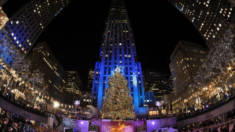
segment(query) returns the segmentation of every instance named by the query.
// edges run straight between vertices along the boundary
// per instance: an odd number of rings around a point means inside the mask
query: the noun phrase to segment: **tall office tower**
[[[173,52],[170,57],[171,61],[170,65],[169,65],[173,80],[173,86],[176,93],[176,94],[180,94],[182,92],[187,89],[192,82],[193,77],[195,74],[198,68],[202,63],[205,59],[207,52],[207,50],[202,46],[198,44],[193,43],[184,41],[179,41]]]
[[[134,39],[131,26],[128,17],[127,12],[125,8],[123,0],[113,0],[111,6],[109,13],[108,19],[106,22],[106,27],[103,36],[100,53],[101,62],[96,62],[94,73],[95,71],[92,89],[92,98],[93,104],[97,104],[98,111],[102,109],[102,100],[105,93],[105,89],[108,88],[108,78],[115,73],[115,69],[120,68],[120,73],[123,74],[128,82],[128,86],[130,89],[130,95],[133,97],[134,109],[137,115],[142,111],[138,108],[144,104],[144,91],[142,75],[141,64],[138,62],[136,62],[136,57],[137,57]]]
[[[80,102],[81,100],[81,104],[82,106],[91,105],[91,92],[86,92],[88,91],[84,92],[86,91],[82,92],[82,96]]]
[[[225,1],[227,0],[169,0],[175,7],[187,17],[200,33],[204,38],[208,47],[210,49],[214,47],[215,43],[223,36],[225,29],[228,29],[230,25],[234,26],[235,14],[234,5],[233,5],[227,1],[233,1],[231,0]]]
[[[23,7],[7,22],[6,27],[8,27],[11,31],[10,35],[14,41],[14,43],[18,46],[16,47],[20,47],[22,52],[26,54],[28,54],[31,49],[36,41],[37,39],[46,27],[51,21],[71,0],[63,0],[57,1],[59,0],[31,0]]]
[[[149,69],[144,72],[144,85],[146,93],[145,94],[146,98],[145,99],[145,104],[155,104],[156,101],[161,101],[164,94],[170,93],[171,85],[169,85],[169,75],[163,73],[157,70],[151,69]],[[154,93],[151,93],[152,92]]]
[[[64,84],[66,83],[65,80],[62,79],[64,73],[64,69],[63,68],[57,60],[53,53],[50,49],[46,43],[47,42],[43,42],[35,45],[33,49],[30,53],[28,57],[31,62],[32,67],[30,68],[32,72],[33,71],[37,69],[39,69],[44,75],[44,80],[45,82],[48,86],[49,93],[54,99],[54,97],[60,100],[61,100],[59,96],[61,95],[61,94],[65,89],[66,88]]]
[[[92,89],[92,85],[94,77],[94,70],[92,69],[90,69],[88,74],[87,87],[90,92]]]
[[[67,80],[68,78],[67,82],[67,86],[66,91],[70,93],[73,93],[75,97],[80,97],[82,93],[81,92],[82,82],[80,77],[76,71],[66,71],[67,73],[67,77],[68,75]]]

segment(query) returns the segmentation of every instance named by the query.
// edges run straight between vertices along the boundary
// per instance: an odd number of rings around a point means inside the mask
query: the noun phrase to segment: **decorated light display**
[[[130,96],[130,92],[128,87],[127,85],[127,81],[126,81],[124,76],[120,73],[118,72],[109,78],[109,87],[110,88],[106,89],[104,99],[103,97],[102,115],[103,118],[119,119],[131,119],[135,118],[135,115],[133,101],[132,97]]]
[[[126,128],[130,126],[125,126],[125,124],[121,124],[119,121],[118,126],[115,126],[111,127],[110,132],[124,132],[124,128]]]
[[[188,89],[184,92],[187,96],[182,96],[173,102],[173,108],[180,107],[179,102],[179,100],[182,104],[184,99],[188,99],[190,103],[193,99],[194,99],[196,104],[200,107],[200,103],[197,103],[199,101],[197,100],[200,96],[203,97],[207,97],[211,98],[211,97],[216,95],[217,98],[220,99],[220,95],[217,93],[221,93],[221,92],[226,94],[227,91],[232,88],[230,83],[229,85],[229,80],[234,76],[235,62],[234,41],[234,35],[231,29],[228,29],[225,33],[223,37],[216,43],[214,48],[212,49],[211,49],[202,65],[201,65],[193,78],[193,83],[189,86],[192,87]],[[191,94],[192,95],[196,98],[192,98]]]

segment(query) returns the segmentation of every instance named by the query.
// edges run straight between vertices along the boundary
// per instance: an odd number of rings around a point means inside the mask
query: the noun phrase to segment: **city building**
[[[67,84],[66,91],[73,94],[75,98],[79,98],[78,99],[80,98],[82,94],[81,90],[82,84],[81,78],[80,77],[76,71],[66,71],[67,73],[68,78],[67,76],[68,81],[67,79]]]
[[[80,99],[81,106],[91,105],[92,104],[91,101],[91,92],[84,91],[82,92],[81,101]]]
[[[106,22],[106,28],[105,28],[101,45],[100,56],[100,62],[96,62],[94,72],[94,78],[92,88],[92,104],[97,107],[98,111],[102,109],[102,103],[103,97],[105,93],[105,89],[108,88],[108,78],[115,73],[115,69],[120,68],[120,73],[123,74],[128,82],[128,86],[130,89],[130,94],[133,98],[134,110],[138,116],[139,115],[145,112],[145,108],[143,107],[144,103],[144,87],[143,80],[142,76],[141,63],[136,61],[137,56],[135,44],[132,29],[123,0],[112,0],[111,8],[109,12],[108,19]]]
[[[87,89],[90,91],[92,90],[92,85],[94,77],[94,70],[92,69],[90,69],[88,75],[87,85]]]
[[[61,98],[59,97],[65,89],[66,88],[65,85],[66,83],[64,79],[61,78],[63,78],[64,70],[63,68],[56,58],[53,53],[50,49],[46,42],[43,42],[36,44],[33,49],[30,53],[28,57],[31,62],[31,68],[30,66],[31,71],[36,71],[34,70],[39,69],[44,75],[44,81],[48,86],[48,90],[50,95],[55,99],[61,100]]]
[[[144,81],[144,85],[146,93],[145,94],[145,104],[155,104],[156,101],[160,101],[161,100],[163,95],[166,94],[171,93],[172,91],[172,87],[171,83],[170,76],[161,72],[157,70],[151,69],[145,70],[143,75]]]
[[[207,52],[207,50],[201,45],[189,42],[183,41],[179,41],[173,52],[170,57],[171,62],[170,65],[169,65],[173,81],[173,87],[176,94],[178,94],[182,92],[187,89],[192,81],[193,77],[195,74],[198,68],[202,63],[205,59]]]
[[[59,0],[61,1],[53,0],[31,0],[15,14],[11,17],[9,21],[7,22],[6,27],[10,29],[11,31],[12,32],[8,35],[13,39],[15,44],[19,47],[20,47],[22,52],[26,54],[28,54],[31,49],[35,43],[37,39],[46,27],[57,14],[61,12],[63,9],[71,0]]]
[[[234,28],[235,13],[234,12],[234,5],[235,5],[233,0],[211,0],[213,1],[207,0],[186,0],[188,1],[182,0],[169,0],[178,10],[184,14],[195,27],[204,38],[209,49],[213,48],[215,44],[223,35],[225,30],[229,28],[231,24]]]

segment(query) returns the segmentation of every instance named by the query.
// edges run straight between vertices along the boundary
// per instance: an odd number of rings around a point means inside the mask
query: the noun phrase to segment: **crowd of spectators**
[[[235,132],[235,126],[234,124],[232,129],[229,129],[229,124],[225,124],[227,125],[223,125],[219,126],[219,129],[218,126],[213,126],[209,128],[205,127],[205,128],[198,129],[192,128],[184,128],[180,130],[183,132]]]
[[[7,114],[5,113],[1,113],[0,116],[0,132],[35,132],[35,131],[32,126],[32,123],[30,121],[23,118],[18,117],[15,115],[12,116],[12,118],[7,117]]]
[[[203,101],[201,103],[201,108],[195,109],[195,104],[190,106],[188,104],[188,110],[191,112],[188,112],[187,111],[187,114],[185,109],[180,113],[177,115],[177,119],[180,120],[186,119],[206,112],[217,108],[221,106],[231,100],[235,98],[235,96],[234,92],[230,92],[228,93],[219,93],[215,95],[210,98],[207,99],[209,100]]]
[[[222,116],[218,116],[207,120],[206,121],[202,121],[200,122],[196,125],[195,124],[197,123],[195,123],[187,125],[183,128],[182,127],[182,131],[186,131],[190,130],[191,131],[195,131],[196,129],[196,127],[195,126],[197,126],[197,129],[204,132],[204,131],[207,132],[218,132],[218,126],[220,131],[221,132],[230,132],[232,131],[229,131],[229,125],[233,125],[233,127],[232,132],[234,132],[235,132],[235,125],[234,127],[235,121],[235,109],[233,109],[228,112],[222,115],[224,115],[224,119],[222,122]]]
[[[45,111],[42,109],[35,109],[33,105],[31,105],[31,103],[26,101],[20,100],[15,100],[15,94],[10,92],[11,91],[5,90],[3,89],[5,88],[0,88],[0,98],[1,98],[12,104],[13,104],[27,111],[43,116],[46,116]]]

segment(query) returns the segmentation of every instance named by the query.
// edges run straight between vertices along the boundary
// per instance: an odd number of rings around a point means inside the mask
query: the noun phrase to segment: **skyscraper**
[[[149,70],[144,71],[144,85],[146,93],[145,94],[145,103],[148,104],[155,104],[155,101],[159,101],[162,100],[162,96],[165,94],[166,94],[170,93],[172,88],[171,87],[169,78],[170,79],[169,75],[163,73],[157,70],[151,69],[147,69]],[[154,97],[152,97],[152,93],[149,92],[153,92],[154,93]]]
[[[112,0],[111,8],[109,12],[108,19],[106,22],[106,27],[104,31],[101,47],[100,53],[100,57],[101,61],[96,63],[94,71],[95,72],[94,77],[92,89],[92,101],[93,105],[97,106],[98,110],[102,110],[102,105],[103,97],[105,93],[105,89],[108,88],[108,81],[109,77],[115,73],[115,69],[120,68],[120,73],[122,73],[125,77],[128,82],[128,85],[130,89],[130,94],[133,98],[134,109],[137,115],[141,114],[145,110],[140,108],[144,103],[144,88],[143,83],[141,66],[140,62],[137,62],[136,59],[137,55],[135,45],[132,29],[127,13],[126,8],[125,10],[124,0]]]
[[[94,70],[93,69],[89,69],[88,77],[87,84],[87,89],[91,91],[92,89],[92,85],[94,77]]]
[[[223,36],[225,29],[229,28],[230,24],[234,26],[235,14],[234,5],[235,5],[233,0],[181,0],[169,0],[179,11],[183,13],[196,28],[206,41],[208,48],[213,48],[216,42]]]
[[[68,78],[67,82],[67,86],[66,91],[70,93],[71,93],[75,94],[73,95],[77,97],[81,96],[82,93],[81,92],[82,82],[80,77],[76,71],[66,71],[67,73],[67,77],[68,75],[67,80]]]
[[[44,78],[45,84],[47,84],[50,95],[57,99],[62,99],[58,97],[65,91],[66,87],[66,80],[63,79],[64,71],[63,67],[61,65],[56,58],[53,53],[50,49],[48,45],[44,42],[36,44],[32,51],[30,53],[28,57],[31,62],[31,71],[38,69],[44,74]]]
[[[170,58],[172,60],[171,61],[170,65],[169,65],[173,80],[173,86],[176,93],[177,94],[179,94],[186,90],[192,82],[193,77],[195,74],[198,68],[202,63],[205,59],[207,52],[207,50],[202,46],[201,45],[185,41],[179,41],[179,42],[175,48]]]
[[[28,54],[31,49],[36,41],[37,39],[46,27],[57,14],[61,12],[62,9],[72,0],[59,0],[61,1],[53,0],[31,0],[23,7],[7,22],[6,27],[8,27],[11,31],[10,35],[14,41],[14,43],[18,46],[16,47],[20,47],[22,52],[26,54]]]

